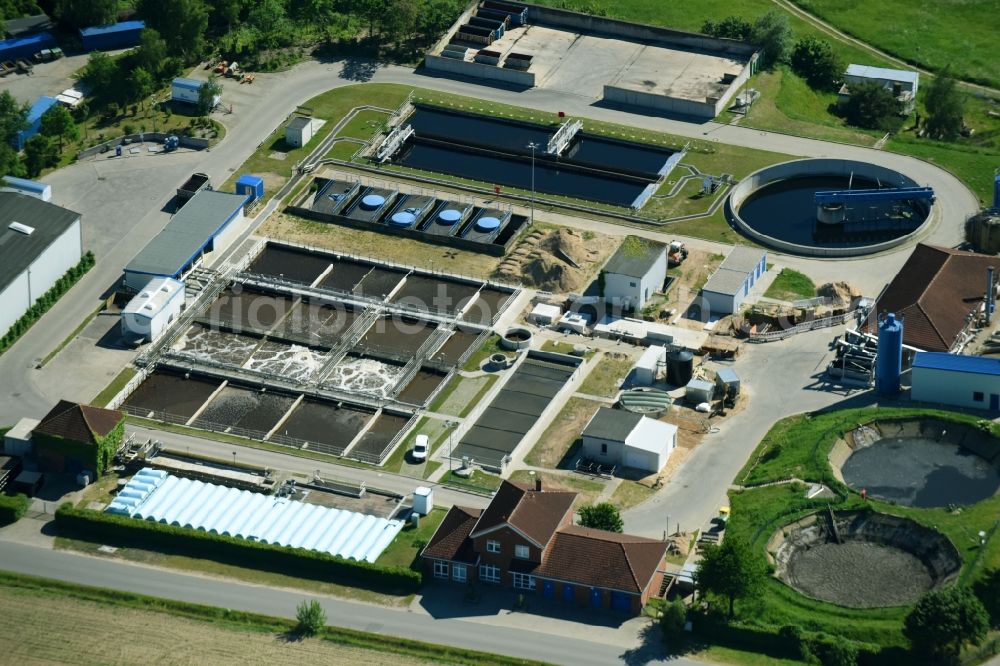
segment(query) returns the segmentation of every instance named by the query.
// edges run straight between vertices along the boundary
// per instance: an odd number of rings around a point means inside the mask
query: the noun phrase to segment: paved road
[[[310,61],[284,74],[258,76],[267,97],[256,104],[245,104],[221,118],[228,128],[226,139],[209,151],[114,160],[88,161],[59,170],[46,179],[53,185],[55,202],[75,208],[84,215],[84,225],[102,230],[97,238],[88,238],[88,245],[98,256],[98,265],[23,338],[0,358],[0,423],[10,423],[25,415],[41,417],[63,392],[60,377],[33,369],[36,363],[59,344],[66,335],[96,307],[98,297],[119,277],[123,266],[167,223],[169,217],[163,211],[186,172],[203,171],[221,184],[298,105],[325,90],[358,82],[344,77],[342,62],[322,63]],[[398,83],[551,111],[560,111],[705,140],[802,156],[835,157],[865,160],[903,171],[919,182],[933,185],[944,217],[929,239],[949,246],[960,242],[962,221],[978,208],[975,197],[957,178],[937,167],[917,159],[861,147],[830,143],[709,122],[695,123],[633,113],[598,105],[595,99],[539,88],[521,92],[474,83],[430,76],[397,66],[380,66],[362,77],[371,81]],[[861,269],[890,275],[900,261],[897,255],[890,256],[891,266],[879,272],[878,258],[843,264],[845,274]],[[93,396],[65,396],[88,401]],[[353,65],[348,74],[359,71]]]
[[[282,617],[294,617],[296,605],[304,599],[317,599],[322,603],[330,624],[366,631],[576,666],[607,666],[611,664],[666,663],[667,659],[656,655],[656,648],[624,650],[620,647],[505,626],[483,626],[469,617],[470,610],[459,606],[440,613],[440,617],[280,589],[276,589],[181,573],[122,562],[57,551],[0,540],[0,567],[10,571],[154,596]],[[678,666],[695,666],[700,663],[685,659],[669,659]]]
[[[419,485],[433,486],[435,505],[449,507],[455,504],[483,509],[490,502],[488,497],[462,492],[427,481],[422,482],[406,476],[363,468],[352,467],[255,448],[222,443],[198,437],[138,427],[128,426],[127,431],[136,434],[137,439],[144,440],[150,438],[164,442],[166,449],[182,454],[189,453],[226,460],[236,451],[238,463],[311,475],[314,470],[319,470],[321,475],[328,478],[361,481],[372,487],[408,495]]]

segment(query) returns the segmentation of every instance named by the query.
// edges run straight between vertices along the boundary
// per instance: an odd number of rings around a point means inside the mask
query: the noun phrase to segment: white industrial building
[[[193,104],[198,104],[201,88],[207,82],[198,80],[186,78],[176,78],[172,80],[171,93],[171,101]],[[213,98],[213,107],[219,104],[220,100],[220,95],[216,94]]]
[[[289,145],[295,147],[301,147],[307,145],[319,129],[321,128],[325,121],[303,116],[295,116],[286,127],[285,134],[285,142]]]
[[[121,328],[123,336],[134,336],[149,341],[155,341],[180,314],[185,302],[185,286],[183,282],[167,277],[153,278],[126,306],[121,312]]]
[[[911,371],[911,396],[913,400],[991,411],[1000,411],[1000,359],[981,356],[969,356],[952,354],[944,352],[916,352]]]
[[[650,386],[656,381],[661,370],[665,370],[667,349],[661,346],[651,346],[645,349],[645,350],[633,369],[633,379],[635,384],[641,386]]]
[[[603,268],[604,287],[602,296],[608,302],[626,309],[639,311],[657,291],[662,289],[666,279],[668,264],[665,244],[629,235]]]
[[[877,82],[892,93],[899,101],[903,103],[907,112],[911,111],[918,92],[919,78],[919,72],[913,71],[892,69],[856,64],[850,64],[847,68],[844,75],[844,83],[839,92],[838,103],[844,103],[850,96],[850,85],[866,82]]]
[[[677,426],[627,411],[601,407],[592,417],[582,433],[584,456],[600,463],[633,468],[650,472],[658,472],[665,464],[677,444]]]
[[[559,306],[543,303],[536,303],[528,316],[528,320],[540,326],[550,326],[559,321],[562,314],[562,310]]]
[[[34,197],[16,192],[0,191],[0,336],[7,332],[16,321],[71,268],[80,262],[83,253],[80,214]]]
[[[4,434],[3,447],[3,454],[10,456],[16,456],[25,457],[30,453],[32,433],[39,424],[41,420],[27,417],[22,417],[17,424]]]
[[[747,300],[753,287],[766,271],[767,254],[765,250],[748,246],[736,246],[702,288],[702,306],[709,312],[703,312],[703,316],[725,316],[738,311],[743,302]]]
[[[124,283],[126,287],[137,292],[144,288],[152,278],[163,277],[179,279],[208,253],[221,251],[227,248],[240,233],[244,216],[244,206],[251,198],[251,194],[235,194],[202,189],[194,195],[177,214],[173,216],[164,229],[145,246],[125,268]]]

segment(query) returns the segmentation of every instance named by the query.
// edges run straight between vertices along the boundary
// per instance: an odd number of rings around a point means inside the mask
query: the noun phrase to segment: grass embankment
[[[134,367],[128,366],[121,371],[91,402],[92,405],[103,407],[113,398],[135,377],[138,372]]]
[[[956,546],[964,561],[960,581],[969,582],[986,569],[1000,566],[1000,541],[995,535],[981,548],[976,535],[979,529],[992,529],[1000,515],[1000,497],[994,497],[957,511],[904,507],[870,499],[866,502],[834,477],[828,461],[829,452],[839,437],[860,424],[904,418],[935,418],[977,427],[980,422],[976,417],[952,412],[898,408],[867,408],[812,415],[793,416],[778,422],[765,437],[734,481],[738,484],[758,484],[791,478],[824,483],[841,496],[830,500],[807,500],[801,484],[786,484],[746,490],[731,494],[732,518],[729,529],[731,535],[741,535],[751,542],[759,556],[763,559],[766,541],[779,527],[807,514],[831,506],[834,510],[867,507],[883,512],[906,517],[944,533]],[[901,623],[908,611],[907,607],[862,610],[845,608],[809,599],[771,577],[766,581],[765,592],[759,599],[741,604],[739,615],[754,624],[775,630],[784,625],[793,624],[887,647],[905,646]],[[998,428],[990,425],[995,435]]]
[[[489,375],[477,377],[463,377],[459,375],[455,375],[446,387],[442,390],[429,407],[429,411],[461,417],[467,416],[489,391],[498,379],[497,375]]]
[[[456,474],[454,470],[451,470],[442,477],[441,483],[459,488],[481,493],[489,494],[499,488],[503,480],[500,476],[483,471],[475,468],[469,477],[463,477]],[[456,464],[457,468],[461,464]]]
[[[796,300],[813,298],[816,294],[816,286],[808,276],[796,270],[786,268],[781,270],[765,293],[764,297],[780,300]]]
[[[580,393],[601,397],[612,398],[617,394],[622,383],[627,377],[635,361],[630,355],[616,352],[606,352],[585,378],[579,389]]]
[[[582,443],[581,433],[587,422],[596,412],[601,404],[594,401],[572,396],[542,434],[533,448],[525,457],[525,463],[532,466],[553,468],[564,467],[574,458]]]
[[[404,528],[376,560],[376,564],[384,566],[395,566],[408,567],[415,570],[420,570],[418,555],[437,529],[447,512],[443,509],[438,508],[431,511],[429,515],[421,517],[419,527],[415,528],[408,522]]]
[[[447,438],[448,430],[445,426],[446,421],[422,416],[408,435],[385,461],[382,467],[387,471],[400,473],[417,478],[427,478],[440,466],[440,462],[429,460]],[[416,464],[409,459],[415,440],[420,433],[428,436],[430,450],[426,461]]]
[[[484,341],[480,347],[469,356],[462,368],[463,371],[471,372],[479,370],[488,357],[496,353],[507,353],[507,351],[500,346],[500,335],[492,335]]]
[[[116,658],[122,663],[158,661],[212,663],[244,661],[279,664],[324,663],[391,663],[403,666],[431,663],[459,666],[543,666],[539,662],[338,627],[325,627],[314,638],[299,640],[293,620],[33,577],[0,572],[0,598],[6,611],[0,629],[10,639],[5,644],[5,656],[13,663],[37,662],[66,663],[108,663],[108,645],[114,645]],[[44,631],[23,631],[24,626],[45,627]],[[142,640],[121,641],[126,634]]]

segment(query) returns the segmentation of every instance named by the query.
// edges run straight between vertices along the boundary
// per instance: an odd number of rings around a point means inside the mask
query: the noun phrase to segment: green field
[[[765,297],[781,300],[793,300],[813,298],[816,294],[816,286],[810,278],[800,272],[787,268],[781,270],[765,293]]]
[[[836,439],[859,424],[879,420],[921,417],[930,417],[974,425],[979,422],[975,417],[953,412],[899,408],[866,408],[790,417],[775,424],[759,445],[733,483],[744,485],[760,484],[791,478],[824,483],[839,495],[831,500],[810,500],[805,498],[803,485],[796,483],[748,489],[731,493],[732,518],[728,533],[746,538],[763,558],[766,541],[779,527],[807,514],[829,506],[836,510],[867,506],[882,512],[906,517],[944,533],[956,546],[965,563],[959,579],[966,584],[986,570],[1000,565],[1000,539],[993,536],[982,549],[974,537],[977,532],[996,524],[1000,513],[1000,495],[960,510],[911,508],[869,499],[867,503],[833,476],[827,457]],[[739,614],[744,622],[771,629],[791,624],[884,646],[905,646],[901,629],[908,607],[858,610],[811,600],[774,578],[769,578],[760,598],[743,602]]]
[[[874,2],[859,0],[792,0],[796,4],[849,34],[886,52],[935,72],[950,64],[960,78],[979,82],[994,87],[1000,87],[1000,67],[997,60],[996,47],[997,33],[1000,28],[1000,8],[994,0],[936,0],[932,2],[914,2],[906,0],[881,0]]]

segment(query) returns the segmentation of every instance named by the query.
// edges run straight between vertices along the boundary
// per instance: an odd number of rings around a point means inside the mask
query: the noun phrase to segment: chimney
[[[535,479],[534,487],[535,491],[540,492],[542,491],[542,481],[541,477],[537,475],[535,471],[529,471],[529,476]]]

